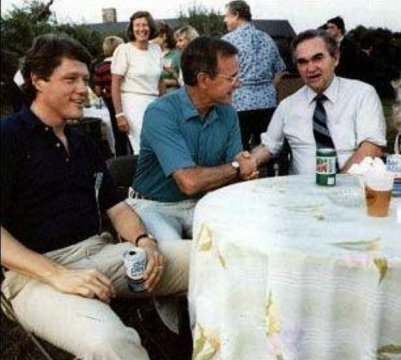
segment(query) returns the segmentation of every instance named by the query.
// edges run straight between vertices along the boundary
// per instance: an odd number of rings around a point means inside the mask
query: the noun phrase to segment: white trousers
[[[121,95],[122,105],[123,111],[129,123],[130,129],[128,133],[128,137],[134,152],[134,154],[139,154],[140,144],[140,136],[142,128],[143,118],[147,106],[157,98],[157,96],[145,95],[130,93],[122,93]]]
[[[98,300],[60,292],[48,285],[8,270],[2,287],[4,292],[11,300],[12,305],[18,318],[22,324],[39,336],[59,347],[73,354],[80,359],[113,360],[131,359],[140,360],[149,359],[146,351],[142,346],[137,332],[132,328],[126,327],[119,318],[108,305]],[[122,258],[123,252],[133,246],[128,243],[110,243],[104,238],[100,236],[95,236],[75,245],[45,254],[59,263],[71,268],[95,268],[112,280],[117,292],[117,296],[124,297],[134,297],[139,295],[130,291],[127,285]],[[154,295],[167,295],[187,292],[188,278],[189,256],[191,241],[174,242],[161,243],[160,248],[167,261],[162,278],[155,291]]]

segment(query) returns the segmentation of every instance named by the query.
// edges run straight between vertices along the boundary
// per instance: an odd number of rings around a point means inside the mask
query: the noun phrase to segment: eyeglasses
[[[224,74],[218,73],[217,72],[217,76],[220,76],[227,79],[231,81],[232,84],[234,84],[238,82],[240,82],[241,79],[240,79],[238,74],[234,76],[229,76]]]

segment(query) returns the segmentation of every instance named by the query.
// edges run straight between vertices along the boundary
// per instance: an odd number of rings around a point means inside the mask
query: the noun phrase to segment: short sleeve
[[[124,76],[126,73],[128,69],[128,65],[129,65],[126,52],[127,50],[126,44],[120,44],[115,50],[113,54],[111,66],[111,73],[116,75],[120,75]]]

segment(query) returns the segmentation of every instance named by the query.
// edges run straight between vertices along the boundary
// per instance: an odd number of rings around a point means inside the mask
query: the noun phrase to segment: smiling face
[[[334,76],[335,68],[338,62],[339,56],[338,51],[334,56],[330,55],[324,40],[318,37],[316,37],[311,39],[305,40],[298,44],[295,50],[295,61],[300,74],[305,84],[317,93],[319,94],[324,92],[330,84]]]
[[[150,27],[148,21],[145,16],[134,20],[132,24],[132,29],[134,37],[136,42],[146,42],[149,40],[150,32]]]
[[[63,58],[60,65],[56,67],[48,79],[44,79],[38,78],[34,73],[32,76],[32,82],[37,91],[36,97],[34,101],[35,107],[39,109],[41,114],[49,121],[52,121],[55,125],[59,125],[69,120],[82,118],[84,105],[86,99],[88,95],[88,90],[89,72],[85,63],[73,59]]]
[[[218,74],[214,78],[210,77],[209,78],[208,94],[213,103],[230,104],[232,101],[233,94],[236,89],[239,88],[240,84],[238,76],[239,69],[237,56],[232,56],[226,57],[218,56]]]

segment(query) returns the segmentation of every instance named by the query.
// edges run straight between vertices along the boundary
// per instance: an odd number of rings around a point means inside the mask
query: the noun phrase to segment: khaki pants
[[[137,332],[132,328],[126,327],[108,305],[98,300],[60,292],[48,285],[15,273],[9,270],[3,283],[3,291],[10,299],[18,319],[29,329],[44,339],[82,359],[100,359],[104,360],[125,359],[140,360],[149,358],[145,350],[142,346]],[[110,243],[106,237],[95,236],[69,247],[45,254],[57,262],[71,268],[95,268],[111,279],[119,297],[133,297],[139,296],[128,289],[122,258],[123,252],[133,246],[128,243]],[[188,284],[189,256],[191,241],[178,241],[160,244],[160,249],[167,261],[162,278],[153,295],[161,296],[186,292]]]

